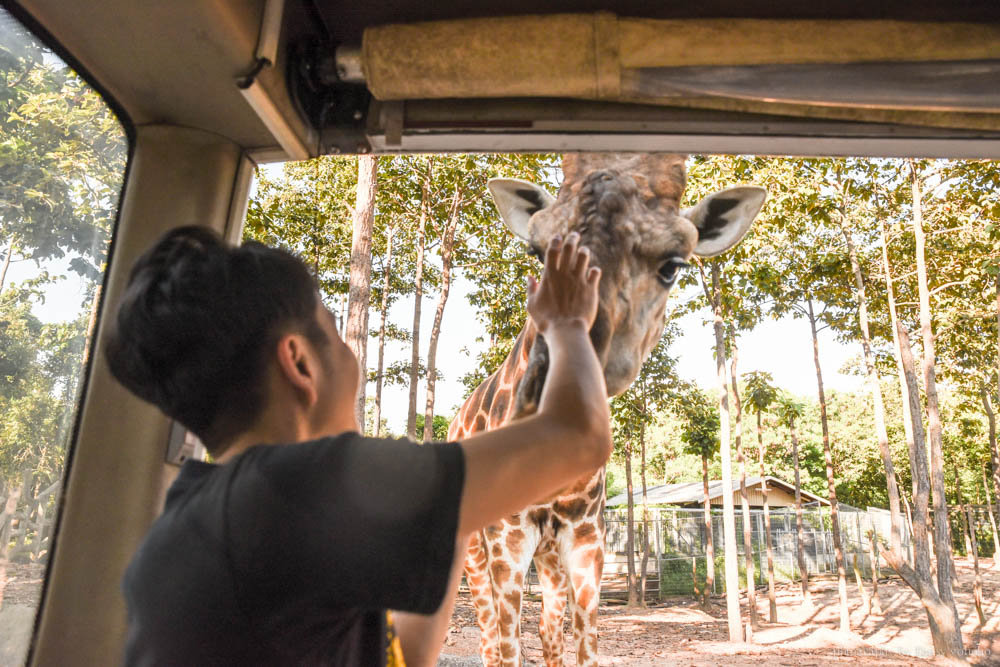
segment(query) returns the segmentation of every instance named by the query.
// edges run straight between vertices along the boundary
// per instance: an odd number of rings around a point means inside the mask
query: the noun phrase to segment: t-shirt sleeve
[[[457,443],[415,444],[406,440],[373,439],[347,433],[339,437],[292,445],[257,447],[235,461],[226,512],[234,564],[243,598],[251,605],[288,603],[296,606],[304,600],[333,608],[388,608],[419,613],[434,613],[443,599],[453,559],[464,474],[463,452]]]

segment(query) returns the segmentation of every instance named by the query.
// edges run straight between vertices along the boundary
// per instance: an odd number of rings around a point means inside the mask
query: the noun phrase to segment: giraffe
[[[735,187],[710,195],[690,209],[678,210],[686,181],[685,155],[580,153],[563,156],[564,180],[556,198],[538,185],[515,179],[493,179],[487,184],[507,227],[528,243],[530,253],[541,259],[551,237],[577,231],[592,253],[592,263],[602,268],[598,314],[589,334],[604,370],[609,397],[624,392],[638,374],[641,365],[663,332],[668,291],[692,254],[708,257],[725,251],[742,239],[764,202],[766,190],[750,186]],[[471,536],[464,564],[481,631],[480,651],[485,667],[520,665],[520,619],[523,584],[532,560],[535,564],[542,592],[542,613],[539,630],[546,666],[563,665],[563,624],[568,592],[578,665],[597,666],[597,614],[603,565],[605,485],[603,469]],[[471,394],[449,427],[449,440],[455,441],[536,412],[548,364],[547,346],[529,318],[502,365]]]

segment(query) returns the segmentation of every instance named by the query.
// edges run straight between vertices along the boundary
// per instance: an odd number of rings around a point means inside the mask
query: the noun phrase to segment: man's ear
[[[543,188],[533,183],[519,179],[493,178],[488,181],[487,185],[505,224],[515,235],[530,243],[530,235],[529,220],[534,213],[550,206],[555,202],[556,198]]]
[[[744,237],[754,219],[761,210],[767,195],[766,189],[755,186],[736,186],[709,195],[693,207],[681,211],[681,216],[686,218],[695,225],[699,234],[699,239],[693,253],[700,257],[710,257],[720,254],[734,246]]]
[[[318,391],[317,382],[319,378],[318,370],[315,365],[317,361],[306,343],[304,336],[297,334],[286,334],[280,338],[276,346],[276,356],[278,371],[287,382],[292,386],[309,407],[318,401]]]

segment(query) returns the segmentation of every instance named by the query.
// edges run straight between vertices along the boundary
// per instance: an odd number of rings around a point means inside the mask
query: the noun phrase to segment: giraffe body
[[[489,187],[508,227],[527,242],[540,257],[552,236],[577,231],[592,253],[592,263],[602,268],[598,315],[589,334],[604,371],[609,396],[626,391],[663,331],[667,295],[681,266],[694,253],[711,257],[739,242],[762,205],[766,194],[761,188],[737,187],[712,195],[691,210],[678,210],[685,183],[684,155],[572,154],[563,159],[564,182],[556,199],[539,187],[522,181],[494,179]],[[579,480],[554,495],[472,535],[464,567],[481,629],[480,651],[485,666],[517,666],[521,663],[520,622],[523,585],[532,561],[535,565],[542,591],[542,615],[539,629],[546,666],[563,666],[563,629],[567,595],[578,665],[598,665],[597,616],[604,555],[604,470]],[[529,319],[501,367],[472,393],[449,428],[449,440],[460,440],[537,412],[548,364],[548,347]]]

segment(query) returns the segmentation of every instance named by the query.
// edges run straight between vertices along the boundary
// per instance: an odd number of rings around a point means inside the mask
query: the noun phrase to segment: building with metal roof
[[[700,481],[659,485],[648,488],[645,502],[649,505],[668,505],[684,507],[704,506],[704,484]],[[772,508],[795,506],[794,485],[772,476],[767,476],[768,504]],[[761,476],[746,477],[749,506],[753,508],[763,508],[763,496],[761,486]],[[723,506],[723,485],[721,480],[713,480],[708,483],[711,506]],[[828,500],[802,489],[801,493],[804,504],[814,503],[825,506],[830,505]],[[606,507],[611,508],[627,505],[627,493],[623,492],[607,500]],[[740,486],[739,479],[733,479],[732,486],[734,503],[740,504]],[[634,493],[634,503],[640,506],[643,502],[642,489],[637,489]]]

